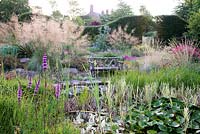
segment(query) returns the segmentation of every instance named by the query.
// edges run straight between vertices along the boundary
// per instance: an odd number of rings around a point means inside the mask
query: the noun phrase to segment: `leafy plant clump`
[[[100,27],[99,30],[99,34],[98,34],[96,39],[94,43],[93,42],[92,47],[96,48],[97,51],[104,51],[108,49],[110,47],[107,40],[110,30],[111,29],[107,26],[103,26],[105,27]]]
[[[200,108],[193,105],[188,106],[181,101],[175,98],[163,98],[165,97],[152,101],[151,106],[149,109],[149,105],[143,104],[139,105],[137,108],[133,108],[130,112],[126,118],[126,131],[129,132],[141,133],[154,134],[160,133],[164,134],[171,133],[198,133],[200,129]]]

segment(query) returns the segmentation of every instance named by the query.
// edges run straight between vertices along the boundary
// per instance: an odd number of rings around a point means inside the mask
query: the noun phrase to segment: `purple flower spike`
[[[32,86],[32,79],[33,78],[29,77],[28,89],[30,89]]]
[[[46,53],[44,53],[43,58],[42,67],[43,71],[46,71],[48,67],[47,61],[47,57]]]
[[[55,91],[55,96],[57,100],[60,96],[61,88],[61,84],[59,83],[60,84],[56,84]]]
[[[38,93],[40,85],[40,78],[36,84],[35,91],[34,89],[34,94],[35,96],[37,92]]]
[[[18,101],[20,104],[22,96],[23,92],[22,93],[21,85],[19,83],[17,95]]]

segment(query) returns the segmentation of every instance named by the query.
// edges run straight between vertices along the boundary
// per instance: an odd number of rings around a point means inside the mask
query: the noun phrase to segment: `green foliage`
[[[28,0],[1,0],[0,3],[0,21],[4,22],[8,22],[12,16],[14,14],[18,16],[19,21],[26,21],[31,19],[31,10],[28,4]]]
[[[195,67],[190,66],[186,67],[168,68],[164,69],[147,72],[133,71],[128,71],[128,73],[123,73],[123,72],[118,74],[113,78],[113,82],[115,82],[115,80],[121,78],[122,76],[125,77],[126,83],[129,85],[133,86],[134,89],[138,89],[136,88],[143,89],[146,84],[150,84],[156,82],[160,83],[158,84],[164,83],[168,83],[170,87],[175,88],[177,89],[182,87],[182,85],[183,83],[185,87],[190,87],[192,88],[199,85],[200,79],[199,70],[195,70],[198,68],[196,67]],[[160,84],[158,87],[159,90],[160,86]]]
[[[151,17],[150,13],[146,8],[144,5],[141,5],[139,10],[141,15],[147,16]]]
[[[90,95],[89,90],[86,86],[83,91],[78,98],[78,102],[80,106],[81,106],[85,105],[89,103]]]
[[[19,48],[13,45],[2,45],[0,48],[0,56],[5,56],[9,55],[13,56],[17,56],[17,55]]]
[[[6,55],[8,56],[0,57],[0,60],[3,64],[4,71],[8,71],[15,68],[19,65],[20,65],[19,60],[15,57],[11,55]]]
[[[108,22],[112,21],[111,15],[109,14],[105,14],[100,16],[101,24],[103,24],[103,25],[108,23]]]
[[[64,16],[63,16],[59,10],[54,10],[56,11],[53,11],[51,16],[55,19],[58,20],[62,20]]]
[[[182,18],[186,21],[188,21],[188,20],[192,14],[192,13],[197,12],[199,11],[200,7],[200,1],[198,0],[184,0],[183,2],[179,4],[176,8],[176,14]]]
[[[182,37],[184,32],[188,31],[187,30],[187,22],[186,22],[177,16],[173,15],[167,15],[163,16],[157,16],[156,18],[157,24],[156,29],[158,33],[158,37],[166,41],[172,38],[177,37],[175,38],[179,37]]]
[[[116,57],[120,56],[116,53],[110,52],[106,52],[108,53],[102,53],[104,54],[98,56],[102,57]]]
[[[87,22],[79,16],[78,16],[72,21],[74,22],[80,26],[82,26]]]
[[[69,14],[71,20],[75,20],[77,16],[80,16],[82,11],[82,10],[79,6],[79,4],[77,0],[70,0],[68,1],[69,5],[69,12],[68,10]]]
[[[4,97],[0,96],[0,113],[1,111],[0,118],[1,122],[0,123],[0,133],[11,133],[9,134],[14,133],[15,126],[17,122],[16,121],[18,120],[15,114],[17,105],[17,101],[14,100],[14,98],[6,97]]]
[[[193,13],[190,17],[188,23],[190,24],[188,26],[189,32],[188,32],[190,36],[194,38],[195,39],[200,40],[199,38],[200,36],[200,22],[199,24],[200,20],[200,10],[199,12]]]
[[[41,71],[42,59],[44,52],[46,52],[48,57],[49,66],[52,70],[56,68],[55,66],[57,59],[58,57],[59,59],[60,54],[59,54],[55,51],[50,51],[52,44],[50,43],[45,44],[39,41],[32,41],[34,42],[30,42],[26,44],[19,46],[20,48],[19,55],[21,55],[26,56],[31,58],[29,63],[28,64],[28,69],[36,71]]]
[[[111,31],[116,30],[117,30],[120,25],[123,29],[124,28],[127,26],[127,31],[126,31],[129,35],[134,29],[133,35],[140,38],[141,39],[143,34],[149,31],[151,31],[154,25],[154,22],[152,20],[145,16],[130,16],[126,17],[123,17],[111,22],[110,22],[105,25],[108,25],[111,29]],[[82,34],[85,35],[87,34],[93,41],[95,37],[97,34],[98,36],[98,29],[104,26],[86,26]]]
[[[131,50],[131,56],[134,56],[139,57],[144,56],[144,49],[143,51],[141,47],[132,47]]]
[[[18,48],[17,56],[20,58],[26,58],[24,57],[28,58],[31,58],[32,57],[34,52],[35,52],[36,46],[35,47],[35,42],[30,42],[28,43],[22,44],[18,44],[14,45]]]
[[[148,107],[148,105],[144,104],[142,104],[131,110],[126,118],[126,131],[128,132],[143,133],[150,133],[148,134],[157,133],[193,133],[197,132],[200,128],[200,116],[199,111],[200,113],[200,108],[197,107],[192,105],[189,105],[189,112],[190,114],[189,125],[185,128],[186,119],[183,114],[184,114],[184,108],[187,107],[183,102],[175,98],[162,98],[152,101],[150,110]]]
[[[188,30],[187,35],[189,35],[189,37],[193,38],[198,40],[199,38],[199,30],[200,32],[199,23],[198,24],[200,16],[199,13],[200,15],[200,1],[198,0],[185,0],[177,6],[176,10],[176,14],[185,20],[188,24]]]
[[[94,43],[92,44],[92,48],[93,47],[97,48],[98,51],[104,51],[108,49],[110,47],[107,40],[110,30],[111,29],[107,26],[103,26],[105,27],[100,27],[99,30],[99,34],[98,34],[96,39]]]
[[[41,85],[37,94],[33,95],[35,87],[35,78],[33,81],[33,87],[29,90],[27,88],[28,80],[20,79],[21,86],[23,91],[23,95],[20,103],[18,103],[17,95],[18,85],[18,80],[14,79],[9,81],[3,80],[5,79],[0,78],[0,113],[1,111],[0,118],[1,122],[0,123],[0,133],[4,134],[5,133],[9,133],[7,134],[14,133],[22,133],[24,134],[31,133],[35,134],[40,133],[49,133],[56,134],[54,133],[63,134],[69,134],[73,133],[76,134],[80,133],[80,130],[74,126],[71,122],[65,120],[65,117],[63,112],[64,110],[64,96],[61,95],[58,101],[54,96],[54,89],[49,87],[44,88],[44,80],[41,80]]]
[[[75,126],[69,121],[63,123],[61,123],[57,125],[56,133],[54,129],[55,128],[50,127],[48,130],[48,134],[54,134],[54,132],[57,134],[80,134],[81,133],[80,129]]]
[[[133,15],[132,8],[126,3],[122,0],[119,0],[119,2],[117,6],[117,9],[111,12],[111,14],[105,14],[100,17],[102,25],[103,24],[105,24],[109,22],[113,21],[122,17],[128,16],[132,16]]]
[[[119,0],[119,2],[117,6],[117,9],[116,10],[112,12],[110,16],[111,16],[112,20],[115,20],[122,17],[127,16],[132,16],[133,14],[131,7],[122,0]]]

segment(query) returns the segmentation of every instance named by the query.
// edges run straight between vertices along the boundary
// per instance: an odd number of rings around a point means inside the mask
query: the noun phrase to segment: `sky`
[[[151,14],[155,16],[158,15],[169,15],[174,13],[174,8],[178,5],[179,1],[180,0],[124,0],[125,2],[131,6],[135,15],[139,15],[139,10],[141,5],[144,5]],[[83,10],[83,14],[87,14],[89,12],[91,3],[94,7],[94,12],[96,12],[101,13],[104,9],[104,13],[107,9],[110,11],[116,9],[117,7],[118,0],[76,0],[78,1],[80,6]],[[38,6],[42,7],[43,13],[47,15],[50,15],[52,10],[50,3],[49,5],[49,0],[29,0],[30,5],[33,6]],[[55,0],[57,4],[57,9],[63,14],[67,14],[68,10],[68,0]]]

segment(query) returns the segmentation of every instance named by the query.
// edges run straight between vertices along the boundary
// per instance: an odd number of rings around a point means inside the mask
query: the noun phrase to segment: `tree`
[[[70,19],[72,20],[76,20],[76,17],[81,15],[82,10],[79,6],[79,4],[77,0],[69,0],[69,11],[68,11]]]
[[[182,18],[186,21],[188,21],[189,17],[191,16],[193,12],[198,12],[200,9],[200,0],[185,0],[176,7],[175,12],[178,16]]]
[[[11,21],[10,20],[12,16],[12,15],[16,15],[18,16],[18,20],[21,21],[26,21],[31,19],[31,10],[28,4],[28,0],[1,0],[0,3],[0,21],[5,22]]]
[[[121,0],[119,0],[119,2],[117,6],[118,7],[117,10],[113,11],[111,15],[112,20],[114,20],[121,17],[129,16],[133,15],[132,9],[128,4]]]
[[[57,7],[58,7],[58,6],[55,0],[48,0],[50,5],[51,5],[52,10],[53,10],[51,15],[54,19],[59,20],[60,20],[64,17],[62,13],[59,11]]]
[[[55,19],[57,20],[61,20],[64,16],[61,14],[59,10],[54,10],[56,11],[53,11],[51,16]]]
[[[139,10],[141,15],[147,16],[151,16],[150,12],[148,11],[144,5],[141,5]]]
[[[191,36],[195,39],[196,39],[200,40],[199,37],[200,39],[200,10],[199,12],[193,13],[189,19],[188,24],[189,22],[188,26],[189,30],[189,32],[188,32],[190,36]]]
[[[193,38],[198,39],[200,36],[200,23],[199,25],[200,19],[200,0],[185,0],[178,6],[177,6],[176,10],[176,14],[184,19],[188,24],[188,30],[187,35],[188,35]]]

